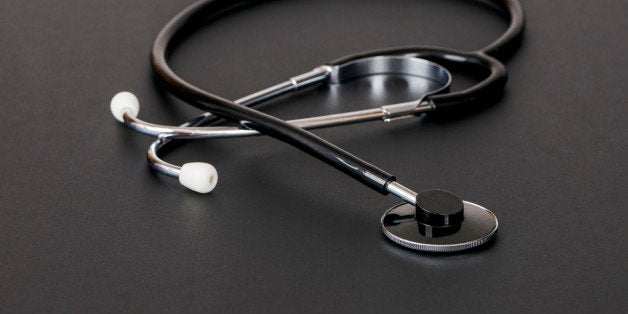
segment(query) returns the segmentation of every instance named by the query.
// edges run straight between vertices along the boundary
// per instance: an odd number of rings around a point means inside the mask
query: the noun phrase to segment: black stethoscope
[[[177,43],[202,23],[253,1],[232,1],[204,0],[189,6],[168,22],[158,35],[152,47],[151,62],[154,71],[171,93],[188,103],[207,112],[178,127],[153,124],[138,119],[139,101],[129,92],[118,93],[111,101],[111,109],[115,118],[141,133],[159,138],[148,149],[148,158],[151,166],[161,173],[175,177],[187,188],[202,193],[209,193],[216,186],[218,177],[214,167],[206,163],[195,162],[177,166],[162,160],[157,153],[175,139],[192,139],[268,135],[287,143],[329,164],[381,194],[392,194],[406,201],[385,212],[381,220],[382,232],[391,240],[405,247],[421,251],[444,252],[460,251],[482,245],[493,238],[498,228],[498,221],[494,214],[484,207],[462,200],[454,194],[443,190],[428,190],[417,193],[397,182],[394,176],[305,130],[378,120],[387,121],[441,111],[450,107],[490,101],[502,91],[507,79],[506,69],[500,61],[515,51],[522,37],[524,22],[523,10],[517,0],[493,0],[484,2],[501,10],[511,23],[506,32],[491,44],[477,51],[465,52],[445,48],[409,46],[370,51],[343,57],[276,85],[235,101],[228,100],[194,86],[177,76],[167,63],[167,57]],[[377,74],[398,74],[411,76],[421,81],[423,96],[414,101],[384,105],[378,108],[286,121],[250,108],[254,105],[293,91],[317,84],[336,84],[360,77]],[[484,74],[485,78],[474,86],[461,91],[449,92],[451,75],[444,66]],[[221,118],[239,123],[236,127],[224,125]]]

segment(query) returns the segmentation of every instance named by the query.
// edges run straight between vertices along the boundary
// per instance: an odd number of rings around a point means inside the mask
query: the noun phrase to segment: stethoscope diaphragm
[[[455,196],[444,195],[450,199],[434,201],[434,196],[441,196],[448,192],[436,190],[430,190],[419,193],[417,197],[417,207],[408,203],[397,204],[384,213],[381,219],[381,225],[382,231],[387,238],[404,247],[418,251],[437,252],[455,252],[470,249],[484,244],[493,239],[498,228],[498,221],[495,215],[489,210],[479,205],[466,201],[460,200]],[[433,197],[427,201],[428,205],[422,204],[422,194],[428,194],[426,198]],[[438,215],[444,211],[446,215]],[[460,201],[460,206],[455,201]]]

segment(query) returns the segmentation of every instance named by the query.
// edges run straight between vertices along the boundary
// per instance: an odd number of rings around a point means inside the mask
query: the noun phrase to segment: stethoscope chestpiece
[[[386,211],[381,219],[381,225],[384,235],[394,242],[404,247],[419,251],[436,252],[455,252],[470,249],[486,243],[494,237],[498,228],[498,220],[491,211],[479,205],[462,200],[454,194],[444,190],[425,190],[417,194],[416,201],[416,207],[408,203],[399,204]]]

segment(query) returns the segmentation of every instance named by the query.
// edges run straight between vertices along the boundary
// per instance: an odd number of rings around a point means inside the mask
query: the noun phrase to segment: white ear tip
[[[126,92],[120,92],[113,97],[110,104],[110,108],[112,113],[117,120],[121,122],[124,122],[123,116],[125,111],[129,113],[130,116],[137,117],[140,106],[138,98],[132,93],[124,91]]]
[[[180,169],[179,180],[181,184],[189,189],[199,193],[209,193],[216,187],[218,179],[218,174],[216,169],[211,164],[199,162],[185,163]]]

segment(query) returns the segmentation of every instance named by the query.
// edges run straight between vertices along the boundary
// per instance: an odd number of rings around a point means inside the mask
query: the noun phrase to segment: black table
[[[0,4],[2,56],[0,62],[3,150],[0,160],[0,311],[5,312],[297,312],[495,312],[626,311],[628,282],[626,229],[628,130],[625,4],[620,1],[523,1],[528,19],[526,37],[519,52],[507,62],[510,78],[503,97],[497,105],[449,117],[431,117],[318,130],[318,134],[397,175],[401,182],[416,189],[445,188],[495,211],[501,222],[496,242],[482,250],[445,256],[420,254],[395,247],[380,234],[378,222],[383,211],[397,202],[393,196],[382,197],[304,153],[268,137],[209,141],[185,145],[167,156],[172,162],[209,161],[220,171],[219,186],[210,196],[186,191],[177,181],[150,171],[143,155],[151,139],[132,132],[112,119],[108,105],[111,96],[122,89],[137,92],[143,105],[140,118],[176,125],[199,113],[156,88],[148,61],[149,46],[162,25],[191,1],[4,1]],[[465,1],[276,1],[246,9],[201,30],[175,51],[172,66],[187,80],[233,100],[345,54],[389,46],[421,44],[472,50],[489,43],[505,29],[504,21],[485,8]],[[342,111],[394,100],[410,88],[403,79],[384,78],[335,88],[319,88],[265,105],[263,109],[286,119]],[[458,75],[453,87],[462,88],[472,79]]]

